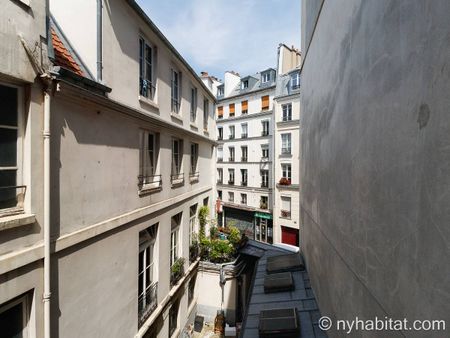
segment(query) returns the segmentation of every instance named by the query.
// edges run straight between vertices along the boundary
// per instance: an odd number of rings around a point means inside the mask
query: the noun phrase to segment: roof
[[[55,28],[51,26],[51,32],[52,42],[54,53],[54,64],[63,68],[71,71],[81,76],[85,76],[79,64],[75,60],[71,53],[70,53],[68,49],[62,41],[62,40],[58,35]]]
[[[291,291],[285,291],[268,294],[264,293],[264,280],[266,275],[267,261],[268,257],[291,254],[292,252],[267,244],[249,240],[247,246],[239,253],[250,255],[254,257],[260,257],[256,264],[254,279],[250,291],[250,298],[249,302],[242,326],[241,337],[248,338],[259,338],[258,328],[260,311],[266,310],[284,308],[296,308],[300,325],[300,331],[297,337],[307,338],[318,337],[324,338],[328,336],[318,326],[318,321],[321,315],[312,289],[307,271],[291,271],[295,286],[295,290]]]

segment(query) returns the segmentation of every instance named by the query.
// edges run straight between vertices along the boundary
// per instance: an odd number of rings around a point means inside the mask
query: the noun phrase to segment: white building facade
[[[273,198],[273,173],[272,169],[273,161],[273,100],[275,92],[276,70],[268,69],[254,75],[241,78],[237,73],[231,72],[225,73],[225,81],[217,90],[217,133],[219,145],[217,151],[217,197],[221,202],[222,206],[219,215],[219,222],[227,224],[235,224],[242,230],[246,231],[248,236],[269,243],[273,242],[272,204]]]

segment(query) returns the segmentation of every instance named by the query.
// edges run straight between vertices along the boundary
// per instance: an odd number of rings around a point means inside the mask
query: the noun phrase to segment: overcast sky
[[[300,48],[300,0],[136,0],[152,20],[193,68],[196,72],[207,71],[221,79],[225,70],[236,70],[241,76],[251,74],[270,67],[276,67],[277,47],[280,42]]]

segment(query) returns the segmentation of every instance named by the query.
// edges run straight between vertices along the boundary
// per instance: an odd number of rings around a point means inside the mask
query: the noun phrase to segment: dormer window
[[[292,74],[291,75],[290,83],[291,85],[291,89],[294,90],[299,88],[300,86],[300,72],[296,72]]]
[[[217,96],[219,97],[224,95],[224,87],[222,86],[220,86],[216,89],[218,90],[217,92]]]
[[[247,89],[249,85],[249,84],[248,80],[243,80],[241,83],[241,89]]]
[[[265,72],[267,73],[263,73],[261,77],[261,79],[262,83],[266,83],[270,81],[270,72]]]

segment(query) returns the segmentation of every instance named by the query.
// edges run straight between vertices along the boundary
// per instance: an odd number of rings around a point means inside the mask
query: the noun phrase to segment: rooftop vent
[[[278,292],[291,291],[295,289],[295,285],[292,276],[291,272],[285,272],[281,273],[277,273],[265,276],[264,283],[264,293],[273,293]]]
[[[286,308],[284,309],[279,309],[265,310],[260,312],[259,321],[259,337],[264,338],[274,337],[281,338],[296,337],[299,333],[300,328],[297,316],[297,312],[295,308]]]
[[[303,271],[305,268],[303,260],[300,254],[288,254],[286,255],[275,256],[267,258],[267,265],[266,269],[269,274],[274,273],[292,271]]]

